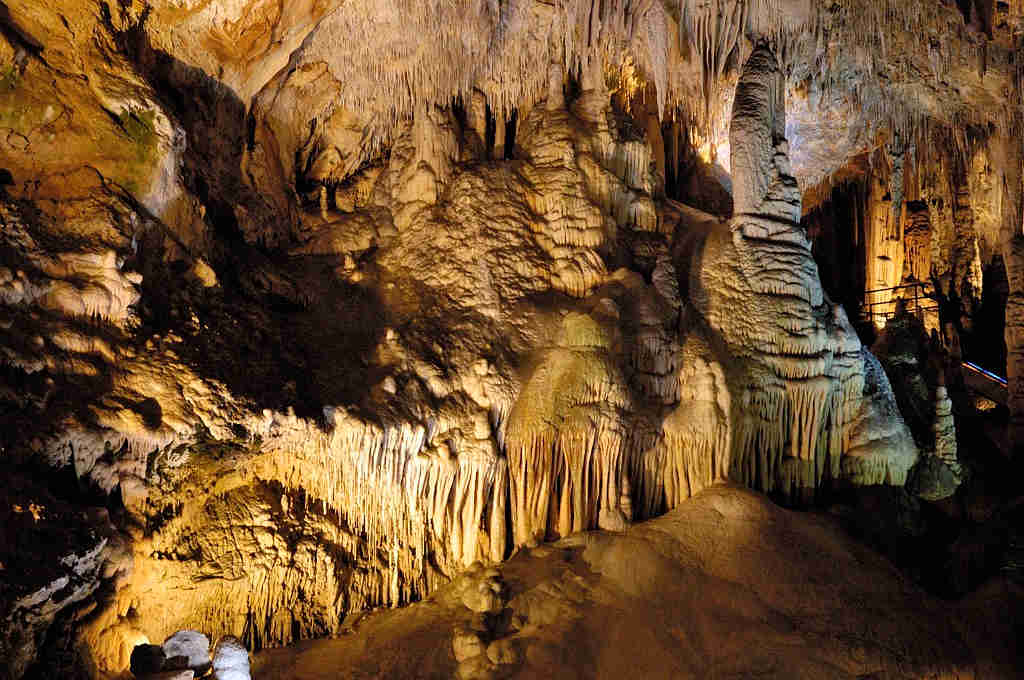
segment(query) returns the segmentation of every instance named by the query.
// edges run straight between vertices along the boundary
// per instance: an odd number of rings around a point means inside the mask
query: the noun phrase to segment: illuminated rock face
[[[8,463],[58,470],[79,502],[111,505],[118,529],[100,551],[74,561],[83,580],[72,598],[13,607],[35,617],[37,639],[58,610],[104,586],[105,600],[84,622],[79,641],[95,674],[123,672],[134,648],[191,628],[213,640],[235,635],[250,649],[337,634],[348,613],[418,600],[476,561],[498,564],[518,549],[593,528],[616,532],[677,507],[702,490],[729,479],[794,502],[841,484],[901,484],[915,455],[884,374],[821,288],[801,218],[800,179],[825,177],[909,114],[897,103],[914,101],[919,115],[943,113],[932,97],[884,99],[870,87],[879,68],[898,86],[912,69],[863,60],[896,29],[881,22],[922,18],[938,42],[898,40],[914,69],[933,59],[964,91],[942,84],[951,101],[1002,111],[1009,50],[993,43],[988,76],[975,75],[958,49],[967,39],[947,31],[950,8],[909,4],[878,13],[873,2],[561,2],[257,2],[47,3],[7,0],[0,15],[0,142],[4,187],[0,196],[0,446]],[[734,217],[725,223],[673,200],[669,181],[698,129],[722,130],[729,120]],[[944,246],[931,261],[959,285],[976,281],[977,238],[947,220],[932,229]],[[985,159],[977,152],[954,208],[996,231]],[[502,666],[517,653],[501,640],[466,637],[458,654]],[[787,147],[786,91],[799,100],[799,149]],[[790,82],[760,39],[788,45]],[[243,673],[240,646],[227,644],[224,678]],[[863,119],[834,122],[853,102],[864,105]],[[497,598],[480,592],[475,607],[490,608]],[[921,273],[920,243],[908,258]],[[819,103],[824,127],[808,120]],[[847,46],[851,30],[872,27]]]
[[[417,599],[475,560],[499,562],[515,547],[598,527],[616,529],[674,506],[727,475],[730,404],[723,363],[696,326],[684,320],[678,278],[652,199],[658,185],[647,148],[609,125],[608,93],[585,91],[572,106],[537,107],[523,120],[517,139],[522,160],[513,166],[476,165],[443,172],[445,154],[458,153],[450,115],[437,109],[422,126],[428,152],[400,146],[379,178],[396,226],[382,241],[373,285],[391,312],[391,322],[367,353],[375,380],[357,406],[327,406],[317,420],[277,412],[253,413],[181,365],[159,374],[125,361],[125,389],[145,388],[160,397],[161,423],[117,430],[126,438],[117,478],[128,513],[153,528],[136,542],[139,576],[119,597],[134,608],[130,621],[113,607],[86,632],[92,650],[113,650],[120,630],[137,628],[152,640],[200,621],[208,634],[240,633],[258,646],[337,632],[344,613]],[[213,436],[201,442],[167,428],[167,415],[198,412]],[[611,273],[604,262],[622,241],[650,271],[650,281],[625,266]],[[74,448],[84,470],[102,465],[103,449]],[[409,178],[444,176],[446,200],[438,205],[436,184]],[[217,428],[228,420],[243,429],[244,437]],[[150,455],[158,431],[172,442]],[[420,299],[434,297],[438,310],[422,309]],[[178,593],[171,607],[164,602],[168,592]],[[117,663],[111,653],[97,663]]]
[[[732,457],[729,467],[730,478],[763,490],[798,496],[812,494],[819,485],[844,478],[863,484],[903,483],[918,453],[894,405],[882,406],[895,420],[855,444],[852,433],[874,407],[872,399],[885,399],[888,387],[883,373],[873,377],[886,383],[882,389],[866,385],[865,359],[858,339],[841,307],[830,302],[823,293],[809,242],[800,223],[800,194],[788,164],[782,78],[775,57],[767,48],[758,47],[744,66],[735,97],[731,137],[735,214],[728,226],[711,232],[693,259],[693,304],[727,346],[734,360],[727,365],[734,407]]]
[[[992,590],[956,603],[936,598],[910,585],[888,562],[817,514],[786,511],[743,488],[718,484],[664,516],[629,528],[625,533],[593,532],[521,552],[496,569],[469,569],[427,601],[408,608],[372,614],[347,636],[254,655],[254,677],[327,677],[341,667],[356,675],[414,676],[460,677],[657,678],[701,677],[717,670],[735,677],[862,677],[873,673],[902,678],[952,677],[977,679],[1014,677],[1017,656],[1012,616],[1021,599],[1020,590]],[[483,617],[465,604],[466,594],[498,588],[503,614]]]
[[[106,489],[119,489],[128,514],[147,530],[135,539],[136,576],[84,633],[98,667],[116,672],[122,640],[136,635],[158,640],[183,627],[198,627],[210,636],[241,635],[254,647],[337,633],[346,613],[416,600],[474,561],[500,562],[515,548],[594,528],[617,529],[672,508],[719,480],[732,479],[796,500],[834,482],[901,484],[907,455],[899,412],[863,393],[888,395],[882,372],[865,381],[861,348],[840,311],[825,302],[799,225],[799,196],[787,166],[772,54],[758,50],[742,83],[733,148],[742,185],[734,221],[714,227],[704,246],[699,286],[687,285],[688,258],[674,258],[671,244],[703,231],[708,219],[697,211],[659,201],[661,181],[649,144],[622,127],[601,79],[587,79],[579,96],[534,107],[519,121],[515,163],[459,163],[474,146],[451,110],[425,107],[404,130],[359,206],[310,226],[309,243],[292,254],[305,267],[326,256],[342,264],[295,299],[329,294],[342,276],[345,295],[372,290],[387,322],[361,350],[366,377],[354,403],[325,404],[318,418],[265,409],[231,393],[247,384],[229,373],[223,383],[204,376],[204,356],[186,360],[187,343],[173,338],[159,350],[119,353],[114,395],[97,405],[101,430],[79,423],[43,442],[43,451],[74,464]],[[204,300],[234,283],[208,263],[215,276],[187,269],[192,341],[204,341]],[[276,294],[291,295],[289,281],[268,264],[256,273]],[[319,334],[325,362],[351,351],[337,336]],[[352,239],[370,224],[373,238]],[[141,409],[142,394],[158,405]]]

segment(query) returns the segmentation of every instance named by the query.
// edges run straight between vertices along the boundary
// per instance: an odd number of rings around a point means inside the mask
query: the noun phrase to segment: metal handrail
[[[863,316],[870,318],[873,322],[877,319],[887,319],[895,315],[895,306],[899,300],[903,300],[905,304],[913,303],[913,309],[909,311],[923,321],[923,312],[937,310],[939,306],[933,295],[928,294],[928,284],[924,282],[913,282],[896,286],[865,291],[861,311]],[[870,297],[874,294],[900,290],[904,289],[920,289],[921,293],[912,297],[894,298],[883,300],[870,301]],[[893,305],[892,311],[874,311],[875,307]],[[936,304],[922,306],[920,300],[933,300]]]
[[[925,282],[911,282],[913,283],[903,284],[886,288],[882,288],[865,291],[865,295],[872,293],[909,288],[918,287],[927,288],[928,284]]]
[[[929,300],[934,301],[933,297],[926,295],[911,297],[903,298],[895,298],[884,301],[877,301],[865,304],[864,307],[871,307],[883,305],[895,304],[898,300],[902,300],[905,302],[912,302],[920,300]]]
[[[939,305],[932,305],[928,306],[922,306],[913,308],[911,311],[915,312],[919,311],[924,312],[935,311],[939,309]],[[875,311],[867,312],[868,314],[882,316],[892,316],[896,314],[895,310],[891,310],[887,311]]]
[[[967,361],[961,361],[962,365],[976,373],[980,374],[991,380],[995,381],[1005,387],[1007,386],[1007,379],[989,371],[974,363]]]

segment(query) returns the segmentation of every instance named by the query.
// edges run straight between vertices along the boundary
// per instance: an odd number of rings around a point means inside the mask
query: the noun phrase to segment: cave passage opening
[[[1006,310],[1009,288],[1003,257],[986,239],[983,225],[979,224],[966,187],[957,188],[956,173],[946,183],[953,188],[953,197],[923,191],[891,190],[892,177],[874,175],[868,170],[835,183],[818,199],[813,191],[802,221],[810,240],[823,287],[833,302],[844,305],[863,343],[871,348],[888,322],[903,309],[918,318],[929,336],[935,335],[944,349],[1001,377],[1007,376]]]

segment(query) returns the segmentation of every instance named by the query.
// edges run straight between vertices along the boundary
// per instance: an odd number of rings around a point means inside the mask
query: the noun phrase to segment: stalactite
[[[958,171],[954,180],[955,188],[952,205],[954,229],[951,257],[952,269],[952,287],[971,308],[980,304],[981,294],[982,275],[977,233],[974,222],[975,213],[972,207],[966,172]]]
[[[947,76],[954,51],[973,47],[965,40],[948,38],[944,9],[915,3],[859,0],[801,5],[780,0],[681,0],[676,8],[650,0],[571,0],[536,14],[527,0],[494,3],[487,0],[461,0],[457,2],[391,0],[375,5],[371,12],[352,4],[339,7],[329,14],[302,50],[305,61],[327,63],[338,81],[347,84],[330,106],[366,112],[372,149],[386,144],[398,121],[411,115],[419,103],[443,104],[455,96],[467,102],[475,88],[483,91],[498,118],[517,108],[528,108],[546,97],[548,64],[557,64],[562,74],[590,68],[616,70],[627,56],[643,69],[645,80],[654,84],[659,118],[678,108],[696,113],[700,128],[708,133],[724,111],[716,111],[718,88],[728,66],[744,58],[743,36],[767,40],[786,64],[798,65],[826,99],[852,95],[854,107],[863,113],[857,126],[869,136],[883,124],[910,140],[926,118],[915,95],[903,91],[907,73],[897,73],[898,84],[877,77],[883,70],[870,55],[888,52],[888,37],[909,30],[927,30],[922,56],[940,82]],[[697,93],[688,88],[680,68],[686,54],[693,54],[701,72]],[[350,41],[350,35],[369,35],[368,41]],[[978,115],[967,109],[950,114],[974,117]],[[853,73],[831,69],[857,64]],[[419,46],[423,36],[431,36],[430,46]]]
[[[622,452],[625,440],[622,410],[628,406],[628,398],[623,388],[624,381],[604,351],[582,348],[607,346],[601,329],[591,320],[570,315],[564,327],[566,342],[585,342],[579,350],[554,350],[548,353],[526,385],[511,414],[507,435],[514,545],[526,545],[596,526],[601,510],[616,508],[619,502]]]
[[[903,223],[899,216],[903,210],[895,207],[891,189],[879,179],[873,179],[868,200],[866,247],[867,268],[865,284],[868,291],[873,291],[866,300],[876,326],[884,325],[885,319],[893,313],[894,307],[892,302],[899,291],[891,290],[900,284],[904,268]]]
[[[927,207],[912,210],[908,207],[904,232],[904,267],[903,280],[908,280],[926,282],[930,280],[931,268],[931,259],[932,231]]]

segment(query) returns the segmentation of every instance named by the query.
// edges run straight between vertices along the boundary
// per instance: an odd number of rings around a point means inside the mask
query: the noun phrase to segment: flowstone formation
[[[205,333],[204,306],[217,299],[226,275],[202,276],[202,260],[186,271],[188,297],[176,313],[192,320],[193,341],[168,333],[163,349],[111,349],[86,335],[72,347],[117,367],[112,392],[94,407],[95,425],[71,419],[39,446],[55,463],[68,462],[105,491],[119,492],[134,529],[135,577],[86,628],[85,641],[100,671],[117,671],[126,637],[158,639],[198,621],[211,635],[240,634],[257,647],[335,633],[347,612],[415,600],[475,560],[500,561],[516,547],[599,527],[614,530],[672,508],[710,484],[730,478],[795,499],[831,482],[902,483],[909,451],[898,438],[870,449],[870,463],[840,466],[841,456],[851,457],[853,417],[870,407],[859,372],[860,346],[841,322],[831,335],[822,328],[840,313],[824,305],[809,256],[802,281],[811,297],[792,310],[754,294],[741,307],[755,323],[804,312],[814,344],[806,360],[775,357],[775,365],[798,367],[777,375],[774,395],[791,394],[785,404],[752,390],[749,375],[763,377],[764,345],[745,346],[692,290],[707,324],[683,300],[672,242],[701,227],[693,211],[660,219],[656,201],[663,183],[649,149],[621,120],[598,72],[586,75],[574,100],[564,99],[561,71],[553,71],[549,97],[522,118],[516,134],[517,160],[509,165],[459,161],[477,145],[450,110],[427,106],[409,123],[359,208],[309,220],[308,242],[293,251],[293,263],[339,260],[341,275],[378,295],[387,323],[363,350],[370,387],[355,405],[325,405],[317,418],[254,408],[238,397],[179,358]],[[773,138],[744,140],[744,109],[737,109],[734,149],[777,153]],[[372,246],[347,236],[374,223],[374,267],[356,263]],[[733,263],[714,264],[707,247],[700,275],[732,277]],[[760,166],[735,164],[738,182],[764,175]],[[304,295],[333,294],[328,284],[308,277]],[[743,87],[775,76],[750,66]],[[754,66],[774,57],[762,49],[751,58]],[[790,195],[790,230],[800,202]],[[123,306],[104,316],[123,323]],[[902,427],[894,408],[885,427]],[[752,411],[750,401],[783,411]],[[147,245],[154,237],[145,231],[134,237]],[[873,440],[890,431],[867,428]],[[793,465],[811,466],[784,477]]]
[[[360,612],[419,601],[477,562],[469,605],[495,617],[507,594],[491,568],[519,552],[587,530],[624,531],[728,480],[799,505],[852,486],[902,485],[917,457],[885,373],[854,333],[843,308],[825,294],[802,218],[804,193],[881,148],[905,179],[914,121],[928,119],[938,132],[967,126],[987,140],[1008,138],[1020,93],[1012,64],[1020,12],[985,6],[967,13],[941,3],[771,0],[421,2],[408,0],[260,3],[243,0],[59,3],[7,0],[0,12],[0,467],[8,478],[19,559],[4,559],[0,649],[18,649],[4,676],[61,674],[39,649],[60,648],[95,678],[123,675],[140,645],[139,661],[180,630],[223,641],[210,663],[226,678],[249,672],[247,651],[339,634]],[[911,276],[942,271],[947,291],[978,291],[974,252],[992,248],[971,229],[948,220],[926,232],[918,203],[906,259]],[[943,187],[928,195],[933,214],[967,214],[1002,242],[1020,175],[986,173],[989,155],[956,170],[972,193]],[[488,620],[487,629],[444,641],[471,673],[518,664],[513,622]],[[35,542],[64,521],[73,540]],[[1007,259],[1012,301],[1021,289],[1017,260]],[[942,420],[934,432],[949,459],[950,422]],[[998,219],[984,198],[1005,197]]]
[[[800,224],[800,192],[789,165],[785,128],[784,82],[776,58],[766,46],[758,46],[744,66],[736,92],[730,136],[735,213],[727,229],[715,229],[694,249],[690,289],[692,302],[735,359],[728,363],[736,413],[729,477],[759,489],[797,496],[811,493],[822,483],[843,478],[862,484],[904,483],[918,452],[895,407],[886,403],[889,382],[877,372],[869,374],[884,383],[881,389],[866,384],[866,357],[843,309],[824,295],[805,230]],[[871,418],[877,408],[886,411],[890,418]]]

